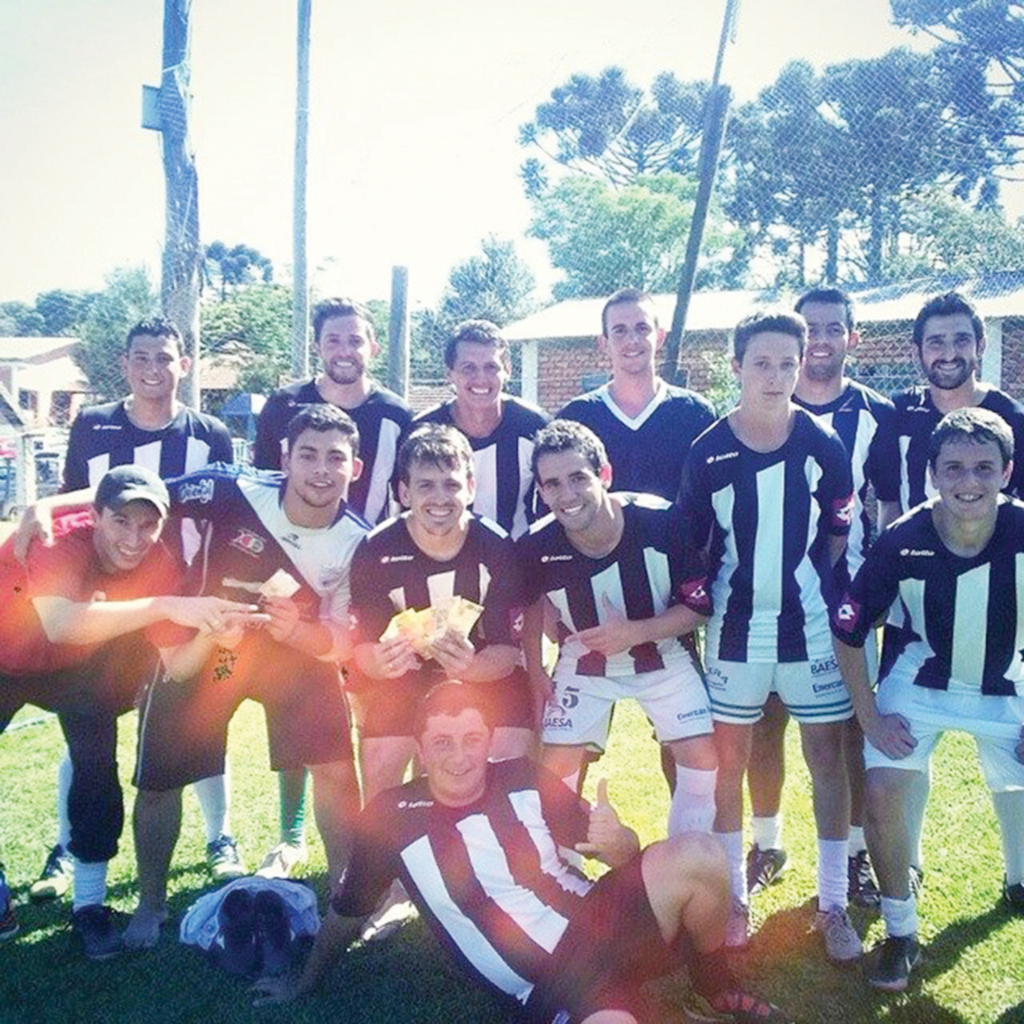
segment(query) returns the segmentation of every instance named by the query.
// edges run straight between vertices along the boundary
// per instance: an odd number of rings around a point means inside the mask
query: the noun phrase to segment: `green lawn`
[[[222,1022],[264,1019],[285,1022],[498,1022],[508,1019],[493,1002],[460,979],[417,921],[391,941],[358,951],[330,976],[320,995],[295,1006],[256,1011],[250,1008],[245,984],[208,966],[197,951],[179,945],[170,927],[156,950],[94,965],[68,953],[67,909],[62,905],[35,907],[27,903],[27,889],[53,840],[54,771],[62,743],[55,720],[9,731],[0,741],[0,836],[9,879],[18,898],[22,934],[0,947],[0,1022]],[[806,772],[799,763],[795,730],[791,729],[785,836],[793,867],[785,882],[757,898],[752,912],[756,933],[751,951],[737,958],[738,969],[756,988],[787,1008],[801,1023],[883,1021],[901,1024],[1004,1024],[1024,1022],[1024,919],[1012,919],[997,908],[1002,866],[994,818],[971,742],[947,739],[936,759],[930,819],[926,829],[927,886],[921,908],[922,936],[928,947],[918,982],[905,997],[878,997],[866,989],[857,970],[836,970],[823,961],[816,936],[807,933],[812,909],[814,843]],[[646,843],[662,835],[667,802],[647,724],[634,708],[617,715],[612,748],[598,772],[609,775],[611,799]],[[234,831],[251,865],[276,836],[277,785],[267,769],[261,710],[246,703],[233,724],[231,742]],[[174,863],[171,885],[173,911],[182,912],[206,886],[199,812],[193,796],[187,794],[185,823]],[[135,898],[130,834],[111,867],[111,903],[127,913]],[[126,790],[133,759],[133,718],[122,719],[122,767]],[[315,840],[310,872],[323,897],[323,855]],[[875,916],[857,916],[872,943],[882,930]],[[683,1019],[666,1005],[665,1022]],[[18,721],[36,717],[28,708]]]

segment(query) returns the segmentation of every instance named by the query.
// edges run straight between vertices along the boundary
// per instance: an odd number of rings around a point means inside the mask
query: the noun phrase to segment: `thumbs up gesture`
[[[601,599],[603,620],[600,625],[580,631],[568,638],[580,642],[590,650],[608,656],[625,652],[644,639],[638,635],[636,623],[632,622],[614,605],[606,592]]]
[[[596,798],[590,810],[587,841],[575,845],[576,852],[597,858],[613,866],[625,862],[640,848],[634,831],[622,825],[608,798],[608,783],[606,777],[597,781]]]

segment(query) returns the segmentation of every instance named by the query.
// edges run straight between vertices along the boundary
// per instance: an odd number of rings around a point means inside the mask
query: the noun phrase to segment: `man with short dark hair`
[[[87,957],[100,960],[117,954],[122,943],[105,901],[107,861],[116,853],[124,816],[116,759],[116,717],[133,708],[138,689],[156,667],[156,651],[143,632],[165,618],[186,627],[205,628],[210,620],[252,610],[252,605],[215,598],[178,597],[182,575],[177,559],[160,540],[169,504],[168,491],[158,476],[145,468],[125,465],[103,475],[96,490],[91,518],[74,512],[57,520],[51,544],[31,543],[25,564],[15,558],[13,537],[0,550],[0,733],[26,702],[57,712],[73,765],[68,796],[69,850],[75,861],[72,925]]]
[[[281,468],[288,424],[296,412],[304,406],[322,403],[343,409],[358,427],[363,473],[351,482],[347,502],[351,509],[373,526],[390,515],[391,485],[400,437],[411,421],[411,412],[405,401],[370,377],[369,367],[379,350],[372,319],[365,306],[349,298],[329,298],[317,303],[312,312],[313,341],[321,361],[321,371],[309,380],[289,384],[270,395],[259,415],[253,457],[255,467],[275,471]],[[281,829],[279,842],[268,852],[256,873],[266,877],[288,877],[308,858],[304,836],[305,800],[305,771],[279,772]]]
[[[73,492],[96,486],[108,469],[122,465],[143,465],[166,480],[217,462],[233,462],[232,441],[225,425],[217,418],[189,408],[177,400],[178,384],[192,370],[178,327],[169,319],[157,317],[137,322],[128,332],[121,364],[130,394],[119,401],[83,408],[72,423],[64,467],[63,492]],[[202,808],[206,832],[208,869],[216,882],[238,877],[246,872],[229,827],[229,794],[225,775],[204,779],[193,788]],[[29,892],[35,902],[58,897],[68,890],[73,864],[66,851],[68,840],[67,792],[71,784],[71,762],[66,755],[59,766],[57,798],[58,835],[41,875]],[[191,523],[185,522],[179,536],[165,538],[188,559],[196,552],[196,535]],[[23,538],[38,528],[34,509],[28,509],[21,527]]]
[[[455,391],[453,398],[419,414],[413,424],[438,423],[456,427],[468,440],[473,451],[475,488],[473,511],[496,522],[515,539],[523,534],[536,517],[533,475],[530,469],[534,434],[550,420],[540,409],[503,391],[511,373],[511,361],[508,344],[495,324],[485,320],[468,320],[457,325],[446,343],[444,357],[449,379]]]
[[[669,836],[690,830],[710,831],[715,815],[716,760],[708,695],[696,664],[691,632],[705,620],[677,601],[676,591],[683,581],[682,523],[672,504],[656,496],[611,490],[615,480],[601,441],[581,423],[556,419],[536,436],[533,465],[539,493],[551,512],[516,544],[529,609],[524,643],[528,672],[542,712],[543,763],[575,791],[587,751],[603,753],[616,701],[631,698],[639,702],[654,726],[657,740],[673,757],[677,777],[667,824]],[[548,604],[555,610],[559,652],[552,678],[543,669],[541,643],[542,626]]]
[[[907,828],[908,806],[916,799],[917,777],[927,773],[932,751],[944,731],[957,730],[973,734],[998,819],[1005,861],[1004,900],[1011,913],[1024,914],[1024,669],[1020,651],[1024,625],[1024,504],[1001,493],[1013,477],[1014,436],[1006,423],[994,411],[965,406],[947,414],[932,433],[927,454],[931,487],[938,495],[900,519],[878,539],[833,616],[836,653],[866,737],[868,842],[880,885],[887,938],[875,949],[867,970],[868,984],[886,991],[903,991],[920,958],[916,898],[909,881],[913,839]],[[862,646],[875,621],[895,602],[907,618],[894,658],[885,662],[876,697],[872,692]]]
[[[263,978],[256,983],[257,1004],[288,1001],[312,991],[334,958],[353,942],[378,898],[396,876],[401,879],[436,937],[469,975],[526,1012],[529,1021],[566,1024],[634,1023],[642,1018],[640,984],[685,962],[704,1017],[748,1024],[785,1020],[779,1010],[741,991],[719,952],[728,903],[725,869],[720,849],[709,837],[690,833],[641,849],[634,831],[621,824],[601,780],[594,808],[588,807],[552,775],[523,758],[489,764],[490,728],[478,692],[447,681],[428,693],[416,718],[416,739],[425,776],[379,795],[361,814],[351,867],[334,899],[300,978]],[[613,869],[595,884],[567,863],[560,852],[567,847],[601,860]]]
[[[687,389],[668,384],[657,375],[656,360],[665,338],[665,330],[659,325],[653,297],[636,288],[622,288],[609,297],[602,310],[601,335],[596,339],[599,350],[611,360],[611,381],[569,402],[558,414],[558,418],[578,421],[593,431],[604,444],[619,490],[654,494],[672,502],[677,498],[683,465],[692,441],[715,421],[714,409],[704,398]]]
[[[532,719],[526,675],[519,666],[522,603],[520,573],[511,539],[496,523],[471,512],[475,481],[472,454],[467,440],[453,427],[427,423],[412,432],[400,448],[397,471],[400,498],[408,511],[374,529],[357,549],[352,562],[352,612],[355,622],[354,663],[347,683],[356,707],[364,797],[368,801],[382,790],[399,784],[416,745],[412,724],[418,699],[441,677],[457,678],[484,693],[495,728],[494,757],[522,756],[530,749]],[[392,618],[410,610],[430,614],[444,623],[423,636],[388,628]],[[465,629],[450,627],[448,609],[457,601],[475,605],[479,616]]]
[[[135,838],[141,897],[124,939],[133,948],[154,946],[166,916],[166,878],[180,826],[182,786],[222,770],[229,721],[244,698],[259,700],[266,712],[271,765],[276,770],[308,767],[313,777],[315,813],[326,851],[331,884],[340,877],[348,855],[349,828],[359,800],[349,730],[348,708],[341,686],[338,662],[349,657],[349,567],[353,551],[369,527],[344,505],[349,480],[359,476],[358,432],[342,410],[322,404],[304,408],[290,422],[283,474],[216,466],[169,482],[175,512],[204,519],[203,556],[193,563],[193,584],[200,593],[259,595],[267,621],[264,630],[214,630],[214,636],[169,630],[156,639],[166,666],[147,689],[142,702],[136,771]]]
[[[847,914],[847,846],[849,823],[849,794],[842,748],[843,724],[853,712],[832,648],[829,621],[833,568],[842,557],[854,509],[849,458],[837,433],[791,401],[806,352],[807,325],[799,314],[768,310],[744,318],[734,331],[732,368],[740,383],[739,406],[701,436],[691,449],[681,498],[690,566],[681,590],[681,600],[699,614],[708,616],[705,661],[719,762],[715,830],[728,854],[733,905],[726,942],[735,949],[749,944],[749,915],[743,862],[742,781],[749,761],[751,733],[770,692],[775,690],[800,726],[804,754],[812,780],[818,851],[818,903],[813,926],[822,934],[827,958],[840,964],[857,959],[863,948]]]
[[[845,375],[846,358],[859,342],[851,297],[835,288],[816,288],[801,295],[794,307],[808,323],[808,341],[806,353],[792,401],[822,419],[840,435],[850,461],[854,487],[854,512],[846,552],[847,570],[852,577],[859,568],[869,547],[873,529],[868,513],[868,487],[879,503],[898,500],[899,480],[897,463],[883,459],[883,446],[892,429],[893,403]],[[753,844],[747,855],[747,889],[753,893],[778,879],[788,859],[781,840],[780,802],[784,775],[784,736],[789,717],[777,695],[772,694],[765,705],[764,716],[754,727],[748,782],[751,797]],[[863,829],[863,738],[855,718],[849,719],[846,729],[847,766],[851,789],[851,824],[848,852],[848,894],[852,903],[869,907],[878,905],[878,890],[872,878]],[[874,665],[878,665],[873,634],[868,635],[868,646]]]

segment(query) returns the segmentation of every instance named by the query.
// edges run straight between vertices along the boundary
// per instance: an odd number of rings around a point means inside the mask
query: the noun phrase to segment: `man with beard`
[[[411,412],[402,398],[375,382],[366,371],[379,349],[370,315],[364,306],[348,298],[328,298],[317,304],[312,313],[314,340],[323,368],[316,377],[286,386],[270,395],[259,416],[253,459],[257,469],[280,470],[285,436],[290,420],[301,407],[317,404],[333,405],[348,413],[358,429],[361,460],[364,468],[360,477],[351,482],[347,506],[373,526],[388,515],[391,483],[400,435],[411,422]],[[280,842],[269,851],[256,873],[266,877],[288,877],[307,857],[304,834],[305,800],[305,772],[280,772],[281,825]]]
[[[808,348],[792,400],[826,422],[841,436],[851,463],[854,486],[854,512],[845,556],[851,577],[856,574],[869,549],[873,530],[866,502],[869,484],[879,504],[879,518],[883,527],[898,500],[899,480],[897,461],[882,459],[882,440],[890,434],[894,405],[871,389],[849,379],[844,373],[847,354],[859,343],[851,298],[837,289],[813,289],[799,298],[795,307],[808,324]],[[752,826],[754,844],[747,855],[747,891],[754,893],[778,880],[788,858],[781,841],[780,798],[785,775],[784,738],[789,716],[775,693],[765,705],[764,716],[754,727],[753,750],[747,777],[753,813]],[[851,823],[848,862],[848,894],[851,902],[863,906],[878,906],[879,895],[869,865],[863,827],[863,737],[855,718],[847,721],[847,767],[851,784]],[[867,636],[866,648],[874,679],[877,660],[873,632]]]

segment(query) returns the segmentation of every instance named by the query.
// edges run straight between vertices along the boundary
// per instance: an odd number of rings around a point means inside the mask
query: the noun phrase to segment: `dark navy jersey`
[[[501,420],[493,432],[485,437],[467,437],[473,451],[476,488],[472,510],[495,521],[514,538],[521,536],[536,518],[534,481],[531,466],[535,435],[551,418],[536,407],[513,396],[503,396]],[[413,420],[413,427],[423,423],[437,423],[457,427],[452,414],[454,399],[422,412]]]
[[[885,458],[884,439],[892,436],[894,405],[872,389],[853,381],[847,381],[846,387],[836,399],[824,405],[813,405],[794,396],[794,402],[825,421],[839,435],[850,458],[854,492],[854,511],[846,555],[850,576],[854,575],[862,563],[872,540],[872,526],[865,503],[870,484],[878,501],[896,501],[899,497],[899,467],[895,460]]]
[[[929,480],[927,454],[930,435],[942,418],[942,413],[934,406],[928,385],[919,385],[894,394],[895,428],[888,436],[883,457],[898,464],[900,472],[900,502],[902,510],[906,511],[937,495]],[[1015,452],[1024,453],[1024,406],[1005,393],[993,388],[988,391],[978,406],[1001,416],[1013,430]],[[1012,475],[1006,491],[1014,497],[1024,497],[1024,458],[1016,458]]]
[[[409,407],[400,397],[372,381],[369,394],[358,407],[344,410],[355,422],[359,433],[359,456],[364,464],[361,476],[349,485],[348,506],[372,525],[388,515],[391,483],[400,435],[412,419]],[[258,419],[253,461],[256,468],[279,471],[288,426],[293,416],[306,406],[325,403],[313,380],[291,384],[273,393],[267,400]]]
[[[848,535],[852,516],[852,481],[848,456],[837,434],[806,411],[797,408],[792,432],[783,445],[772,452],[756,452],[741,443],[725,417],[695,442],[688,461],[682,500],[683,521],[686,527],[686,579],[680,597],[691,609],[711,617],[707,629],[707,653],[717,660],[756,663],[800,662],[832,657],[827,601],[832,592],[828,537]]]
[[[570,543],[565,531],[552,514],[537,522],[517,544],[517,554],[523,574],[526,598],[531,604],[545,595],[557,610],[561,660],[574,661],[576,675],[603,677],[624,676],[663,669],[689,657],[688,648],[676,638],[636,645],[627,652],[606,656],[568,639],[572,634],[601,624],[610,617],[605,600],[632,621],[646,620],[662,614],[672,604],[683,574],[682,530],[676,510],[670,503],[654,495],[619,493],[624,521],[623,534],[616,548],[600,559],[584,555]]]
[[[860,647],[879,616],[898,601],[904,622],[898,637],[898,652],[886,667],[890,672],[897,666],[912,673],[915,684],[933,689],[1001,696],[1024,696],[1024,504],[1008,499],[999,506],[995,531],[985,549],[972,557],[956,556],[941,540],[932,520],[932,503],[920,506],[894,523],[879,537],[833,616],[833,632],[842,642]]]
[[[468,638],[477,651],[490,644],[519,646],[523,603],[519,572],[512,541],[498,525],[483,517],[471,515],[466,539],[457,556],[446,561],[439,561],[422,552],[408,531],[407,514],[388,521],[375,528],[358,547],[352,560],[352,609],[356,643],[376,643],[394,615],[404,610],[446,606],[458,595],[485,608]],[[436,672],[432,660],[418,670],[425,681]]]
[[[132,464],[146,467],[165,479],[200,469],[212,462],[229,463],[233,461],[231,438],[224,424],[216,418],[182,406],[171,422],[162,429],[151,431],[136,426],[128,416],[125,399],[117,402],[85,408],[76,417],[71,427],[64,469],[63,490],[67,492],[95,486],[110,469],[121,465]]]
[[[355,548],[370,529],[367,524],[343,504],[334,523],[328,528],[310,528],[292,525],[281,504],[285,483],[284,474],[215,464],[202,471],[167,481],[174,515],[190,517],[201,524],[203,544],[191,567],[192,592],[256,603],[258,598],[251,589],[268,580],[278,569],[287,571],[301,587],[293,597],[304,621],[323,620],[343,626],[348,624],[349,570]]]
[[[580,422],[592,430],[604,443],[613,472],[612,486],[615,490],[654,494],[672,502],[677,498],[683,465],[692,442],[715,421],[715,411],[708,401],[696,393],[658,380],[655,395],[651,402],[638,416],[630,418],[614,403],[608,384],[572,400],[559,412],[559,417]]]
[[[485,984],[523,1002],[552,969],[552,955],[574,914],[578,912],[592,884],[558,853],[586,841],[589,819],[586,807],[557,777],[525,758],[488,764],[485,793],[477,802],[456,809],[433,800],[425,777],[382,793],[365,808],[356,823],[353,853],[331,905],[344,918],[369,915],[393,878],[400,878],[428,926],[461,967]]]

